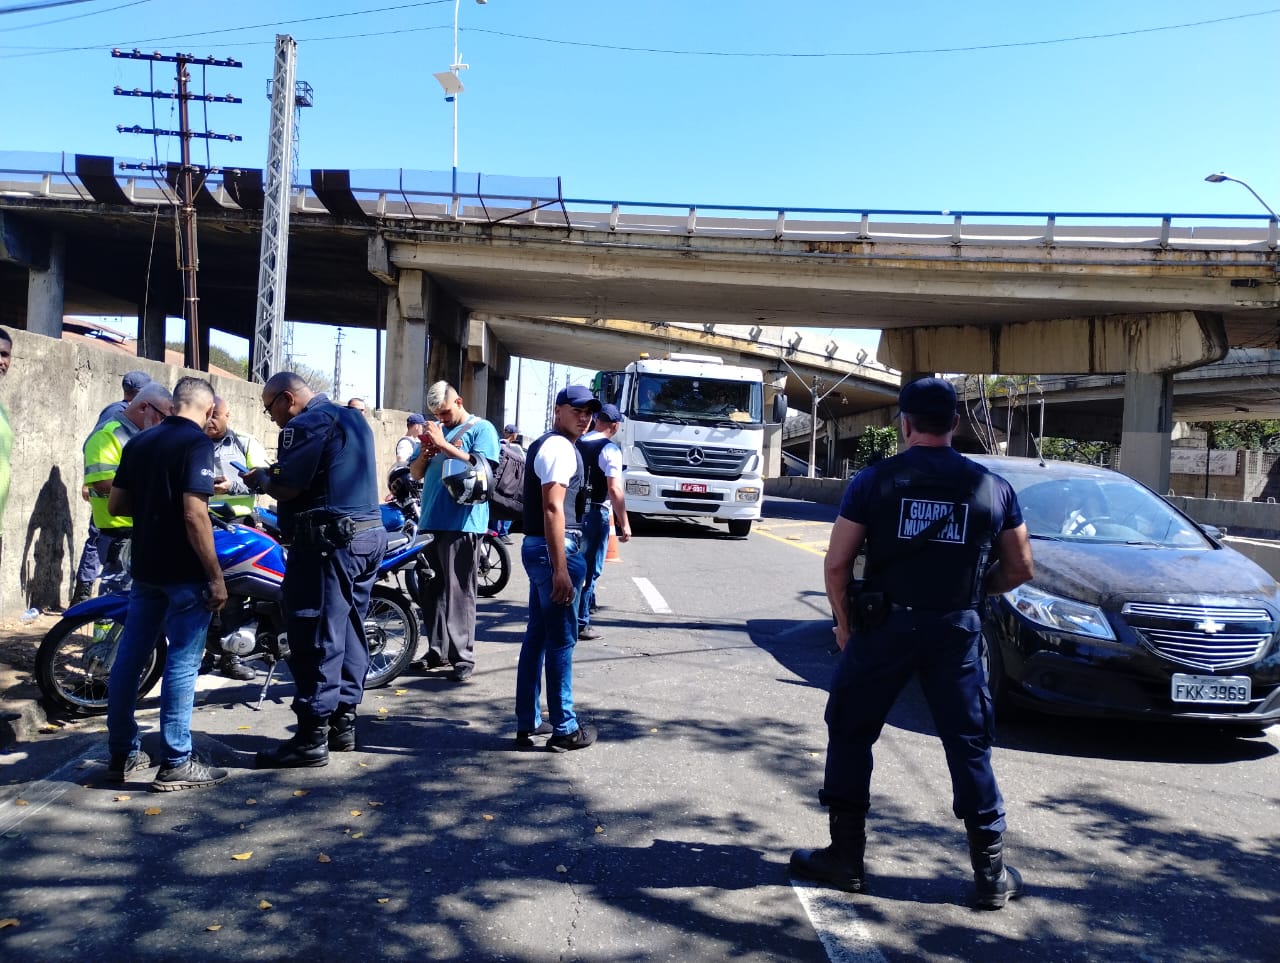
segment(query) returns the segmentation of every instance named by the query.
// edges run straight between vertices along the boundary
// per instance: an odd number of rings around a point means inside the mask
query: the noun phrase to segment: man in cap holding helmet
[[[437,420],[426,424],[409,468],[414,478],[423,481],[420,528],[435,536],[428,549],[431,566],[439,576],[423,584],[421,601],[430,645],[424,662],[429,669],[451,664],[451,680],[465,683],[473,673],[477,583],[477,550],[489,524],[488,487],[499,457],[499,436],[493,424],[468,412],[456,388],[442,380],[429,386],[424,403]]]
[[[983,664],[980,606],[984,595],[1008,591],[1033,577],[1031,551],[1019,504],[1010,484],[950,447],[957,421],[955,388],[942,378],[923,378],[904,385],[898,398],[905,451],[858,472],[844,493],[824,563],[826,591],[836,619],[835,636],[841,652],[827,703],[828,744],[825,780],[818,799],[829,809],[831,844],[819,850],[797,850],[790,858],[791,873],[855,893],[864,890],[865,819],[870,805],[872,750],[895,699],[912,676],[918,677],[945,751],[953,788],[953,813],[966,824],[975,883],[974,903],[980,908],[999,909],[1022,892],[1021,876],[1003,862],[1004,803],[991,767],[993,719]],[[852,581],[853,562],[865,544],[866,560],[862,583]]]

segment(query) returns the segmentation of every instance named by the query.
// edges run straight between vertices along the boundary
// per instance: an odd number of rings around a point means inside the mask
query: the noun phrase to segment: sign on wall
[[[1170,470],[1172,474],[1206,475],[1205,465],[1206,450],[1195,448],[1172,448]],[[1210,457],[1208,474],[1212,476],[1235,476],[1237,469],[1237,460],[1238,452],[1234,450],[1221,451],[1215,450],[1208,453]]]

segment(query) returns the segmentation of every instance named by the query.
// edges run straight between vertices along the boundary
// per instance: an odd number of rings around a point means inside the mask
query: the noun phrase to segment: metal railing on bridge
[[[459,172],[457,183],[465,189],[453,190],[453,173],[400,169],[324,170],[312,170],[310,185],[293,185],[293,213],[330,213],[347,219],[433,221],[494,224],[507,222],[585,231],[843,243],[870,242],[1039,247],[1071,246],[1274,252],[1280,245],[1280,223],[1267,214],[1119,212],[1049,212],[806,207],[680,203],[565,197],[560,179]],[[150,206],[177,204],[177,194],[168,178],[124,172],[113,158],[61,153],[0,152],[0,195]],[[206,173],[196,203],[204,209],[251,210],[261,209],[261,170],[224,168]]]

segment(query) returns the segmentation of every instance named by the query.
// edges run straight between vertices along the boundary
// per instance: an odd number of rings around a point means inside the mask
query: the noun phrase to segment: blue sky
[[[459,167],[488,174],[561,177],[567,197],[787,206],[1027,211],[1257,212],[1258,204],[1239,184],[1206,185],[1203,176],[1219,169],[1246,180],[1274,207],[1280,203],[1280,119],[1275,106],[1275,51],[1280,40],[1280,9],[1264,0],[1012,2],[872,4],[861,0],[643,0],[488,0],[461,0],[459,49],[468,68],[459,111]],[[239,59],[243,69],[209,69],[208,90],[244,97],[244,105],[209,107],[209,127],[243,135],[242,143],[212,146],[214,165],[263,166],[269,113],[265,92],[276,32],[299,40],[299,77],[315,87],[315,106],[302,113],[301,167],[449,169],[452,115],[433,76],[451,63],[454,4],[374,0],[228,0],[206,5],[150,0],[91,0],[22,13],[4,12],[33,0],[0,0],[0,89],[5,90],[1,149],[144,156],[151,142],[115,132],[116,123],[150,125],[147,102],[112,96],[113,86],[149,86],[147,64],[110,58],[111,45]],[[343,377],[361,379],[343,392],[372,393],[373,340],[353,331]],[[307,333],[318,367],[332,367],[332,337]],[[156,87],[172,86],[172,69],[156,66]]]

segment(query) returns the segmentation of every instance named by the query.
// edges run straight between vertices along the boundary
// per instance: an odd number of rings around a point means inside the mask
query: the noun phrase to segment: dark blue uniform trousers
[[[387,533],[379,528],[358,532],[349,546],[323,554],[316,549],[295,547],[289,553],[282,590],[291,655],[288,662],[296,687],[293,709],[300,719],[326,720],[341,704],[356,705],[361,702],[369,658],[363,623],[368,611],[371,592],[386,546]]]
[[[953,813],[972,828],[1005,831],[1005,807],[992,770],[993,710],[981,657],[980,616],[973,610],[944,613],[896,610],[881,629],[854,634],[841,655],[832,684],[825,715],[829,738],[824,786],[819,800],[831,810],[864,815],[869,809],[873,761],[872,748],[899,693],[914,674],[918,677],[945,752],[953,785]]]

